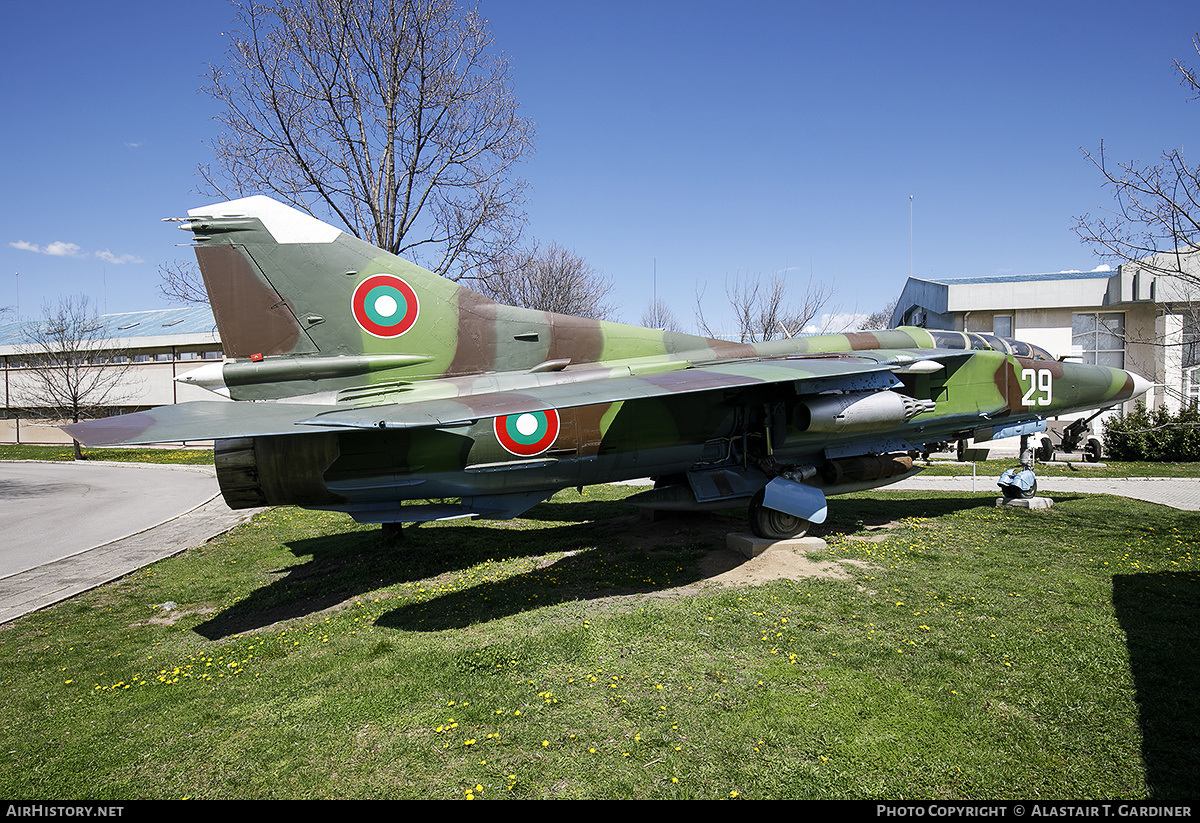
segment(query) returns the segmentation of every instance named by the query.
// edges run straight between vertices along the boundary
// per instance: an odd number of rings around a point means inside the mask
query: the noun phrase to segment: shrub
[[[1140,400],[1133,412],[1119,413],[1106,421],[1104,437],[1106,453],[1114,459],[1159,462],[1189,462],[1200,461],[1200,411],[1195,403],[1185,406],[1177,413],[1172,413],[1163,406],[1151,411]]]

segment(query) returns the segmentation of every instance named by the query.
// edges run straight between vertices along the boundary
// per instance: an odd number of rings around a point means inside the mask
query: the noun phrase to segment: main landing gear
[[[755,535],[765,539],[778,540],[804,537],[811,525],[811,521],[780,511],[768,508],[763,504],[765,489],[759,491],[752,500],[749,507],[749,520],[751,528]]]

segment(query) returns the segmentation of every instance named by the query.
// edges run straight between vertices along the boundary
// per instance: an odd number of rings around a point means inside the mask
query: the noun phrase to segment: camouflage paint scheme
[[[764,489],[834,494],[893,482],[913,472],[907,455],[935,442],[1012,434],[1052,416],[1116,404],[1144,392],[1150,383],[1123,370],[1056,361],[1028,344],[988,336],[907,328],[743,344],[504,306],[263,196],[192,210],[180,228],[191,231],[227,358],[220,377],[232,400],[191,403],[64,427],[89,446],[216,439],[218,478],[231,507],[289,504],[345,511],[365,522],[407,522],[458,516],[512,517],[562,488],[642,477],[656,477],[660,487],[637,498],[652,508],[761,507]],[[815,514],[815,506],[786,504],[795,518]]]

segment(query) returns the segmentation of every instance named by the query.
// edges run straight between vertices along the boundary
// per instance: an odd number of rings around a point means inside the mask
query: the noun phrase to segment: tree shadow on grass
[[[1200,653],[1200,573],[1119,574],[1113,578],[1113,605],[1125,634],[1138,705],[1147,792],[1152,800],[1191,800],[1200,795]]]

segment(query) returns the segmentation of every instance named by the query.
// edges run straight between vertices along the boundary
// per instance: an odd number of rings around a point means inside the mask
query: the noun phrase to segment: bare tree
[[[1137,263],[1144,270],[1178,280],[1181,285],[1193,288],[1200,286],[1200,270],[1192,257],[1200,248],[1200,168],[1188,167],[1179,148],[1165,152],[1161,163],[1152,165],[1134,161],[1114,165],[1108,159],[1102,144],[1097,154],[1086,153],[1113,191],[1117,208],[1099,217],[1086,214],[1076,219],[1075,231],[1085,243],[1092,245],[1103,258],[1120,263]]]
[[[769,276],[743,276],[739,273],[726,278],[725,290],[728,303],[734,314],[735,332],[740,342],[764,342],[805,332],[826,332],[826,322],[814,323],[832,315],[831,301],[834,295],[834,287],[809,277],[805,291],[798,304],[788,302],[788,283],[782,271]],[[704,314],[703,305],[703,290],[696,295],[696,321],[701,334],[710,337],[725,337],[710,326]]]
[[[611,279],[599,272],[576,253],[552,242],[544,247],[536,243],[531,249],[512,252],[495,261],[473,285],[484,295],[504,304],[595,319],[616,320],[616,307],[608,301],[614,286]]]
[[[1113,190],[1116,208],[1105,216],[1094,218],[1090,215],[1076,218],[1075,230],[1082,240],[1097,249],[1103,257],[1118,262],[1139,262],[1156,273],[1178,277],[1192,284],[1200,284],[1200,272],[1190,263],[1189,255],[1200,249],[1200,167],[1189,167],[1180,149],[1163,151],[1160,164],[1147,164],[1137,161],[1113,164],[1108,159],[1102,142],[1097,153],[1084,152]],[[1182,62],[1176,59],[1175,66],[1191,100],[1200,99],[1200,77]],[[1200,54],[1200,34],[1193,41],[1193,48]]]
[[[654,298],[643,312],[641,318],[641,324],[646,327],[672,332],[682,332],[683,328],[666,302],[659,298]]]
[[[43,306],[43,319],[27,330],[28,344],[18,349],[26,367],[20,371],[14,387],[16,403],[32,412],[54,420],[76,422],[96,415],[108,407],[128,401],[130,394],[129,372],[133,359],[110,338],[86,296],[61,298],[56,305]],[[79,442],[74,441],[75,460],[84,459]]]
[[[890,301],[885,307],[869,315],[863,320],[859,326],[860,330],[875,330],[891,328],[892,317],[899,302],[899,295]]]
[[[190,305],[209,305],[209,298],[200,271],[194,262],[177,260],[169,263],[159,265],[160,280],[158,289],[160,296],[171,303]]]
[[[272,192],[299,209],[327,209],[356,236],[454,279],[474,272],[514,246],[523,218],[524,182],[514,177],[515,166],[532,152],[533,124],[519,115],[506,60],[490,53],[492,38],[483,19],[447,0],[250,0],[241,6],[226,65],[211,67],[210,83],[204,90],[225,106],[218,118],[225,129],[214,145],[216,167],[199,169],[210,193],[225,197]]]
[[[1155,331],[1145,330],[1133,341],[1178,347],[1184,369],[1200,364],[1196,344],[1200,339],[1200,233],[1200,166],[1189,166],[1180,149],[1164,150],[1158,163],[1135,161],[1115,163],[1109,160],[1102,142],[1097,152],[1084,152],[1113,192],[1116,207],[1095,218],[1089,213],[1075,219],[1074,230],[1084,243],[1091,245],[1104,259],[1120,264],[1131,264],[1156,278],[1156,300],[1167,307],[1168,313],[1178,316],[1183,334],[1172,333],[1161,337]],[[1200,100],[1200,74],[1177,59],[1174,65],[1191,100]],[[1200,55],[1200,34],[1193,39],[1193,47]]]

